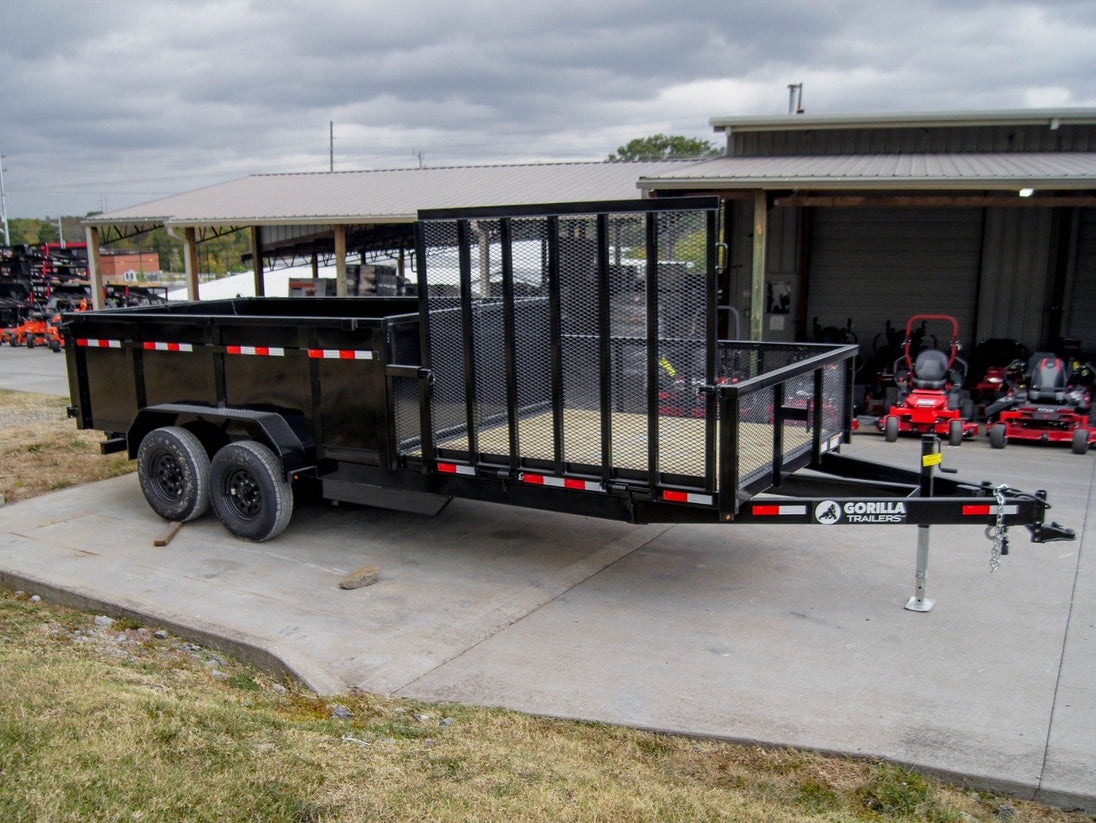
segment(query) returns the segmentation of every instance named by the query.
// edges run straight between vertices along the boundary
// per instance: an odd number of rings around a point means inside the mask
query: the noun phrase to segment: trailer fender
[[[180,418],[193,417],[202,422],[214,424],[223,424],[230,421],[241,422],[257,431],[260,439],[268,445],[280,459],[287,475],[313,464],[312,449],[307,446],[282,414],[272,411],[203,406],[192,404],[162,404],[144,408],[140,410],[128,430],[126,440],[130,459],[135,459],[143,439],[152,431],[160,427],[175,425]]]

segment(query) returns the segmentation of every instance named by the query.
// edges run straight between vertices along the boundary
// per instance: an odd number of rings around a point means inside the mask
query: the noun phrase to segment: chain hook
[[[991,574],[1000,568],[1000,557],[1008,553],[1007,528],[1005,521],[1005,497],[1004,492],[1008,487],[1003,484],[994,489],[994,497],[997,511],[995,524],[987,527],[985,533],[987,537],[991,542],[990,567]]]

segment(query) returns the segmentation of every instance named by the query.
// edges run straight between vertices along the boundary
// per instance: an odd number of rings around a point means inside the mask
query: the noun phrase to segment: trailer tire
[[[886,418],[885,422],[884,433],[886,442],[896,442],[898,438],[899,428],[899,422],[897,417],[890,416]]]
[[[198,518],[208,510],[209,502],[210,460],[201,442],[191,431],[175,426],[155,429],[142,439],[137,458],[139,479],[142,491],[151,508],[166,520],[185,522]]]
[[[35,339],[33,335],[28,334],[26,338],[26,346],[29,350],[35,348]]]
[[[57,353],[61,352],[62,348],[61,343],[57,340],[54,339],[49,341],[49,347],[52,352]]]
[[[1084,455],[1088,449],[1089,430],[1085,429],[1076,429],[1073,434],[1071,446],[1071,450],[1073,454]]]
[[[213,458],[210,471],[211,483],[210,500],[216,515],[230,532],[240,538],[257,542],[269,540],[284,531],[290,520],[293,510],[293,493],[291,484],[285,477],[279,460],[269,448],[255,441],[246,440],[225,445]]]
[[[958,419],[953,419],[949,422],[948,431],[948,442],[950,446],[956,447],[962,445],[964,434],[964,429],[963,422]]]
[[[995,449],[1004,449],[1007,443],[1007,427],[1002,423],[998,423],[991,426],[989,430],[990,446]]]

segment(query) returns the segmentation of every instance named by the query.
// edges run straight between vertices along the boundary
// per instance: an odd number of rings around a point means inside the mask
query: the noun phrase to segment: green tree
[[[657,134],[652,136],[634,139],[608,156],[609,162],[622,162],[644,160],[690,159],[704,158],[720,156],[723,152],[710,141],[678,135],[669,135]]]

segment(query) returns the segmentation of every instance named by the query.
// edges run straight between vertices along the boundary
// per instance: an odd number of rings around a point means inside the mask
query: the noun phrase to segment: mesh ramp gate
[[[709,197],[677,200],[420,213],[418,244],[419,285],[423,295],[423,359],[432,381],[425,438],[401,441],[400,450],[435,464],[454,462],[471,470],[545,476],[579,489],[620,484],[670,487],[711,495],[716,491],[716,399],[711,390],[716,373],[714,256],[718,201]]]

